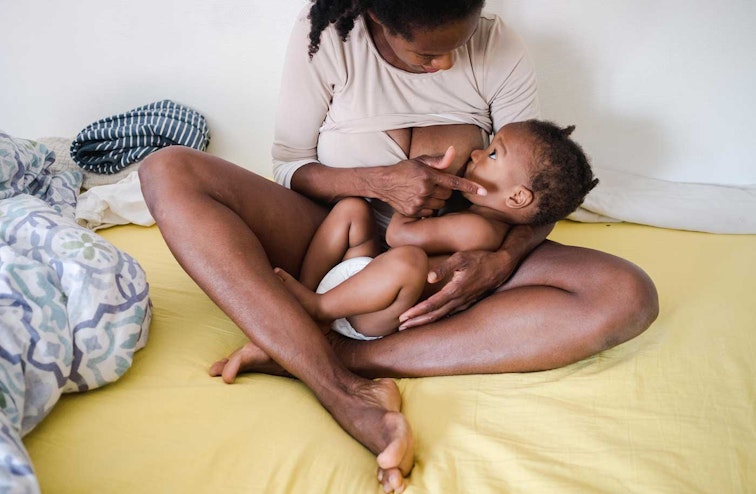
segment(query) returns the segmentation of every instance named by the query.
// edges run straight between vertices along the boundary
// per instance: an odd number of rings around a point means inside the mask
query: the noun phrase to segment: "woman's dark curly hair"
[[[486,0],[314,0],[308,17],[311,22],[310,41],[308,52],[310,59],[319,50],[321,34],[330,24],[334,24],[342,40],[346,41],[348,35],[354,26],[355,20],[369,11],[393,34],[401,36],[411,41],[415,29],[433,29],[450,22],[464,19],[472,13],[481,10]]]
[[[536,142],[536,149],[534,156],[535,172],[531,180],[531,188],[537,201],[537,211],[531,221],[532,225],[542,225],[552,223],[564,218],[577,209],[583,201],[585,197],[599,182],[594,176],[587,157],[581,146],[569,137],[575,127],[574,125],[562,128],[551,122],[538,120],[529,120],[524,122]]]

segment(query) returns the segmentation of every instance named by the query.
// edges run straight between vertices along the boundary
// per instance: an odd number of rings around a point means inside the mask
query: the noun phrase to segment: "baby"
[[[440,290],[447,280],[426,281],[429,270],[455,252],[473,250],[498,250],[512,224],[546,225],[562,219],[575,210],[598,182],[581,147],[569,137],[575,126],[560,128],[550,122],[530,120],[505,125],[496,134],[487,148],[473,151],[464,171],[464,177],[483,186],[488,193],[482,195],[463,193],[464,207],[429,218],[413,218],[394,213],[386,233],[386,242],[391,248],[383,254],[369,203],[360,198],[346,198],[335,205],[314,236],[304,260],[300,281],[277,267],[276,273],[308,312],[326,331],[330,328],[348,337],[359,339],[374,339],[390,334],[401,328],[400,316],[419,301]]]

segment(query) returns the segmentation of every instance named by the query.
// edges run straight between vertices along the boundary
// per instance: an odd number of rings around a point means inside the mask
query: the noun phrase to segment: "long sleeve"
[[[317,161],[317,148],[320,128],[328,112],[334,89],[345,76],[346,71],[343,62],[339,62],[340,40],[334,39],[333,30],[325,30],[322,35],[321,48],[311,61],[308,56],[310,22],[307,18],[310,6],[306,6],[301,12],[292,31],[285,59],[277,112],[272,153],[275,181],[290,188],[291,178],[296,170],[305,164]]]

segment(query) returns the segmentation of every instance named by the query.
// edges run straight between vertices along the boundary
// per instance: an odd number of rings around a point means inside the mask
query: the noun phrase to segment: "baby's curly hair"
[[[563,129],[551,122],[539,120],[529,120],[524,123],[536,142],[534,157],[535,172],[531,180],[531,187],[537,202],[537,211],[529,223],[536,225],[543,225],[555,222],[566,217],[580,206],[589,192],[598,184],[599,180],[594,177],[589,161],[581,146],[569,137],[575,128],[574,124]]]
[[[334,24],[342,40],[345,41],[353,27],[356,19],[369,11],[393,34],[397,34],[408,40],[412,40],[414,29],[433,29],[450,22],[464,19],[472,13],[481,10],[486,0],[313,0],[308,17],[311,22],[310,41],[308,52],[311,59],[319,49],[321,34],[330,24]]]

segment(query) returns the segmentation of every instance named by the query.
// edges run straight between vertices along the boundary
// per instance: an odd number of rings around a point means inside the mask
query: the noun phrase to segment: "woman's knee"
[[[605,295],[602,299],[603,307],[603,317],[599,318],[601,323],[597,329],[597,344],[601,350],[614,347],[637,336],[649,328],[657,317],[659,312],[658,294],[652,279],[638,266],[623,260],[608,273],[603,288]]]
[[[142,189],[148,202],[152,196],[151,192],[157,189],[163,189],[169,184],[178,182],[191,175],[191,167],[193,160],[191,159],[192,153],[190,149],[180,146],[169,146],[154,152],[147,156],[140,164],[138,173]]]
[[[191,161],[188,157],[187,148],[179,146],[170,146],[158,150],[146,157],[139,165],[139,181],[145,201],[148,207],[152,210],[156,201],[170,193],[171,189],[180,190],[186,190],[186,182],[191,174],[189,170]]]
[[[648,328],[658,316],[659,312],[659,305],[658,294],[655,285],[647,273],[636,266],[631,264],[626,282],[629,304],[633,311],[636,326],[638,329],[637,334]]]
[[[582,340],[596,352],[610,348],[633,338],[645,331],[657,317],[659,310],[657,291],[650,277],[640,268],[631,262],[607,253],[579,247],[566,246],[551,242],[547,242],[525,261],[518,272],[504,287],[511,288],[542,285],[556,287],[571,295],[571,304],[578,304],[575,308],[580,313]]]

